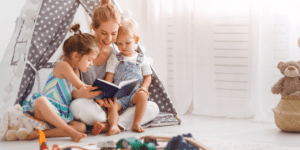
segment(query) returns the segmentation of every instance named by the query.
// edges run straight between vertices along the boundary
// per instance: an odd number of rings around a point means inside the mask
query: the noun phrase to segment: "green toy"
[[[141,150],[139,149],[148,150],[156,150],[155,146],[156,145],[150,142],[148,142],[142,143],[139,139],[132,137],[130,138],[122,139],[117,142],[117,146],[116,149],[121,148],[121,149],[124,148],[131,148],[133,150]]]

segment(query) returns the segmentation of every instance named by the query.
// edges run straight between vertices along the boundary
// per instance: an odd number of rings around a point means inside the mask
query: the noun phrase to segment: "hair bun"
[[[69,29],[69,32],[72,32],[72,30],[75,34],[78,30],[81,35],[80,26],[79,24],[74,24],[76,25],[72,25]]]
[[[111,0],[101,0],[101,6],[108,5],[106,4],[111,4]]]

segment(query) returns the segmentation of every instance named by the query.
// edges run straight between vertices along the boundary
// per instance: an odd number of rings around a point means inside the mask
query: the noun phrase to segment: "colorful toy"
[[[40,150],[49,150],[48,145],[47,147],[45,135],[43,131],[39,129],[38,131],[39,135],[39,140]],[[59,145],[54,144],[52,148],[52,150],[59,150],[61,149],[57,146]]]
[[[192,138],[192,136],[189,132],[189,134],[181,136],[181,135],[176,136],[178,137],[173,137],[168,143],[166,148],[164,149],[167,150],[173,150],[177,149],[182,150],[199,150],[199,148],[195,147],[193,144],[189,143],[185,140],[184,139],[183,137],[187,137]]]
[[[156,139],[152,139],[149,137],[145,137],[144,139],[144,143],[149,143],[150,142],[154,144],[156,145],[154,146],[159,146],[159,144],[158,144]]]
[[[208,147],[192,138],[191,134],[186,134],[188,135],[184,135],[178,138],[177,137],[165,136],[157,136],[153,135],[141,137],[139,138],[142,139],[148,138],[154,140],[154,139],[158,141],[159,142],[168,142],[167,147],[165,146],[156,146],[156,149],[164,149],[162,150],[168,149],[168,144],[170,143],[170,146],[172,146],[172,147],[169,147],[169,149],[176,149],[176,143],[178,148],[180,144],[180,148],[179,149],[181,150],[181,147],[189,147],[189,143],[190,144],[202,150],[211,150]],[[179,143],[184,140],[188,143]],[[176,141],[177,139],[177,143],[172,141]],[[187,148],[186,150],[188,150]],[[176,139],[173,139],[174,138]],[[173,143],[173,146],[172,145]]]
[[[275,94],[281,94],[281,96],[293,96],[300,97],[300,79],[299,75],[300,69],[300,61],[297,62],[293,61],[289,61],[287,62],[279,62],[277,66],[277,67],[280,71],[281,74],[285,76],[281,78],[277,81],[277,82],[271,89],[272,93]]]
[[[174,137],[168,136],[149,136],[141,137],[140,139],[132,137],[122,139],[117,142],[111,141],[97,142],[99,143],[89,144],[90,145],[97,145],[97,147],[101,150],[112,150],[116,149],[129,150],[201,150],[209,150],[211,149],[207,147],[201,143],[195,140],[190,133],[186,134],[180,135]],[[46,140],[44,132],[40,130],[38,130],[39,136],[39,140],[40,150],[49,150],[47,144],[46,145]],[[70,150],[74,148],[85,150],[85,148],[78,146],[69,146],[61,148],[61,150]],[[53,145],[52,150],[60,150],[60,149],[57,145]],[[158,145],[158,142],[162,142],[161,145]],[[144,140],[144,143],[141,142],[141,140]],[[163,143],[168,143],[166,144]]]
[[[124,148],[126,149],[139,150],[143,149],[141,150],[156,150],[155,146],[156,145],[150,142],[148,142],[142,143],[139,139],[131,137],[131,138],[122,139],[117,142],[117,146],[116,149],[119,148],[124,149]]]
[[[23,118],[24,116],[22,107],[18,104],[17,104],[13,107],[11,107],[6,110],[3,115],[0,126],[0,137],[9,141],[13,141],[18,139],[21,140],[26,140],[29,135],[33,130],[33,127],[29,121]]]
[[[43,131],[39,129],[38,131],[39,135],[39,140],[40,150],[49,150],[48,146],[46,144],[46,140],[45,135]]]

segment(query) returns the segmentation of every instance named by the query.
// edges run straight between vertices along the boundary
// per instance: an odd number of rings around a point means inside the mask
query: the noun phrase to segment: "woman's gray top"
[[[84,83],[88,85],[92,85],[97,78],[99,78],[104,79],[106,74],[106,69],[107,61],[105,61],[102,65],[98,66],[94,65],[90,67],[90,68],[87,72],[83,73],[81,71],[81,79]],[[113,53],[114,55],[116,54],[116,50],[113,48],[112,47],[110,53],[108,57],[110,57]]]

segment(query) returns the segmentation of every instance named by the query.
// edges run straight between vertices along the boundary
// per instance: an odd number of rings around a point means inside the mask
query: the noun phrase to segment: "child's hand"
[[[148,90],[144,87],[140,87],[136,92],[136,93],[140,91],[141,91],[145,92],[148,96],[149,94]]]
[[[82,87],[78,90],[79,97],[76,98],[91,98],[99,95],[103,92],[101,91],[91,91],[96,89],[99,87],[93,87],[89,85],[86,85]]]
[[[104,104],[104,101],[103,100],[95,99],[95,101],[101,108]]]
[[[116,96],[114,99],[114,101],[112,101],[109,97],[108,100],[105,98],[104,98],[103,102],[104,100],[104,106],[107,107],[115,107],[116,106],[117,98]]]

